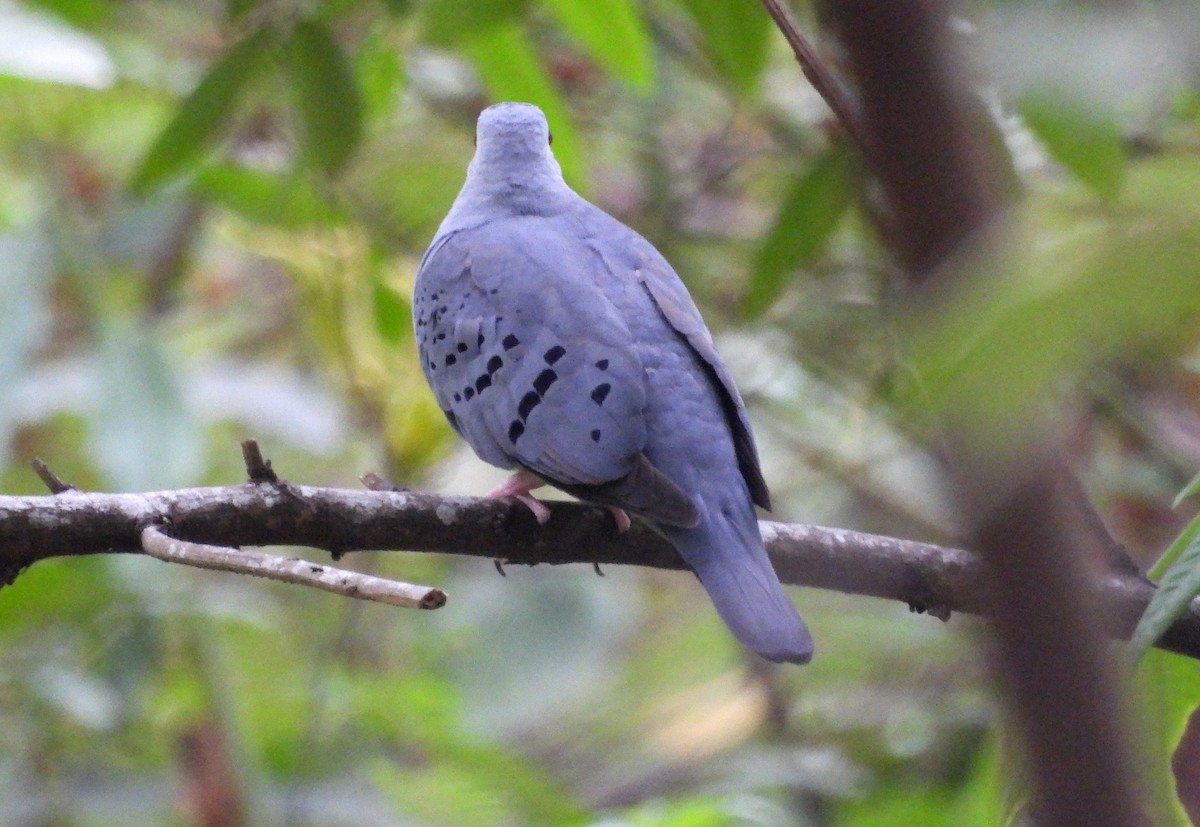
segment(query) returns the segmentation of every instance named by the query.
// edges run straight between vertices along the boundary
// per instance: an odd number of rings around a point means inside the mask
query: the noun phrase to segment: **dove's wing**
[[[449,234],[433,246],[421,265],[414,296],[414,316],[424,373],[449,420],[483,459],[501,467],[523,466],[557,486],[590,500],[619,506],[666,524],[691,525],[699,518],[691,498],[650,465],[643,452],[647,440],[645,375],[627,327],[597,282],[605,273],[594,253],[547,218],[515,215]]]
[[[769,492],[761,471],[757,450],[745,406],[733,379],[716,348],[711,335],[686,287],[671,266],[652,244],[633,230],[592,205],[581,201],[580,220],[589,230],[589,244],[613,272],[627,272],[641,281],[666,322],[687,341],[702,363],[718,391],[735,446],[738,465],[754,502],[765,508],[770,509]]]

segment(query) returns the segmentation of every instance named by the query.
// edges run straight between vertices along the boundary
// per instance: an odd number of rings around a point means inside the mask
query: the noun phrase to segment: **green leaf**
[[[1173,502],[1172,508],[1176,508],[1185,500],[1200,491],[1200,471],[1193,478],[1179,493]]]
[[[425,40],[434,45],[450,45],[460,43],[498,27],[513,23],[524,15],[530,4],[530,0],[473,0],[467,3],[460,0],[425,0],[422,11],[422,28]]]
[[[1138,704],[1140,731],[1143,736],[1145,769],[1143,775],[1148,784],[1156,824],[1189,824],[1180,806],[1172,776],[1172,755],[1200,698],[1200,673],[1193,659],[1154,648],[1145,654],[1134,677]]]
[[[749,823],[768,824],[782,823],[763,815],[745,822],[736,816],[738,809],[736,797],[732,795],[728,801],[714,794],[689,795],[683,798],[678,792],[672,799],[655,798],[626,812],[625,818],[615,823],[627,827],[727,827],[731,824],[745,824]]]
[[[463,47],[471,57],[492,100],[527,101],[540,106],[546,114],[554,139],[554,153],[568,182],[578,190],[583,191],[583,164],[574,127],[569,117],[566,101],[555,87],[539,59],[535,48],[517,24],[495,27],[465,42]]]
[[[1139,212],[1156,213],[1169,217],[1171,221],[1185,220],[1200,225],[1200,200],[1194,196],[1200,189],[1200,159],[1192,155],[1168,155],[1142,159],[1128,168],[1127,177],[1122,189],[1120,207]],[[1070,217],[1077,219],[1077,214]]]
[[[976,277],[960,281],[957,295],[939,303],[936,309],[907,321],[912,372],[919,380],[907,402],[914,411],[933,411],[972,435],[978,448],[1003,457],[1023,423],[1033,423],[1062,386],[1090,364],[1116,355],[1156,353],[1185,344],[1200,308],[1200,285],[1194,266],[1200,246],[1200,222],[1158,210],[1128,222],[1099,222],[1047,241],[1035,224],[1015,225],[1011,235],[974,250],[962,249],[962,266],[974,269]]]
[[[1125,158],[1122,136],[1117,122],[1097,104],[1090,105],[1074,96],[1044,89],[1026,95],[1020,103],[1020,110],[1027,124],[1055,160],[1062,164],[1081,182],[1106,201],[1113,201],[1118,195],[1124,174]]]
[[[854,193],[849,152],[842,144],[835,144],[815,160],[794,182],[772,227],[758,255],[743,308],[745,314],[751,317],[758,316],[772,304],[796,269],[812,263],[824,250],[830,237],[853,199]]]
[[[24,4],[43,8],[61,18],[75,25],[85,28],[94,28],[112,18],[114,11],[113,5],[105,0],[34,0],[34,2]]]
[[[225,0],[226,16],[232,21],[237,21],[243,18],[257,7],[257,0]]]
[[[411,11],[412,5],[412,0],[383,0],[385,7],[390,14],[398,17],[402,17],[406,15]]]
[[[382,338],[389,343],[394,344],[402,340],[411,330],[411,307],[405,299],[387,283],[381,271],[376,271],[373,287],[373,304],[376,327]]]
[[[195,162],[216,138],[222,126],[234,108],[240,94],[264,63],[268,38],[266,29],[259,29],[229,49],[216,63],[184,100],[168,124],[155,141],[137,168],[130,186],[135,193],[144,194],[165,180],[180,173]]]
[[[1161,580],[1165,573],[1178,559],[1183,553],[1197,533],[1198,526],[1193,521],[1172,542],[1150,569],[1146,575],[1151,579],[1157,581]]]
[[[1172,752],[1171,765],[1172,776],[1178,795],[1173,799],[1180,804],[1186,818],[1176,818],[1177,823],[1194,825],[1200,822],[1200,706],[1190,712],[1182,735],[1177,742]]]
[[[770,17],[753,3],[733,2],[729,0],[682,0],[683,5],[691,15],[701,30],[705,50],[716,67],[732,84],[739,93],[748,93],[757,81],[766,63],[771,25]]]
[[[1003,827],[1020,824],[1020,814],[1026,803],[1026,791],[1019,779],[1005,772],[1003,737],[994,728],[983,739],[982,744],[971,761],[972,767],[970,773],[956,793],[953,808],[953,825],[993,825]]]
[[[1196,516],[1174,542],[1172,548],[1179,547],[1177,558],[1171,563],[1138,624],[1130,640],[1134,656],[1141,656],[1184,611],[1190,602],[1200,591],[1200,515]],[[1170,551],[1163,558],[1170,556]]]
[[[378,27],[361,41],[355,59],[355,72],[362,94],[367,120],[373,120],[392,112],[399,99],[399,93],[406,82],[400,51],[384,27]]]
[[[904,827],[917,824],[933,827],[950,827],[959,823],[950,805],[952,801],[950,790],[942,787],[907,784],[894,789],[888,788],[878,795],[848,802],[839,807],[838,827]]]
[[[567,33],[584,47],[588,54],[614,76],[640,92],[648,91],[654,83],[654,66],[652,45],[638,8],[629,0],[546,0],[545,5],[557,19]]]
[[[286,175],[229,164],[218,164],[200,171],[195,178],[194,191],[255,222],[289,228],[342,223],[346,219],[336,205],[320,195],[303,175]]]
[[[333,174],[340,170],[357,147],[362,136],[363,108],[362,96],[351,67],[326,24],[321,21],[310,19],[297,24],[287,44],[287,67],[297,92],[301,119],[303,144],[306,153],[326,174]]]

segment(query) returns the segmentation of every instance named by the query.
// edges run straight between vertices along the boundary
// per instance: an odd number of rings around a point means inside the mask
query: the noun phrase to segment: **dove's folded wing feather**
[[[556,231],[544,218],[507,217],[453,233],[433,248],[422,264],[413,305],[424,371],[450,421],[484,460],[503,467],[523,466],[567,491],[674,525],[692,525],[698,517],[690,497],[646,461],[645,377],[628,329],[595,279],[604,277],[601,263],[589,249]],[[569,279],[562,276],[566,266],[574,270]]]

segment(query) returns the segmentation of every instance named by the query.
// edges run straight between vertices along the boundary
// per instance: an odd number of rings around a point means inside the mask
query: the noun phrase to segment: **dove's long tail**
[[[722,619],[743,644],[769,660],[802,664],[809,662],[813,654],[813,642],[807,627],[786,595],[765,551],[753,511],[748,503],[718,510],[703,509],[704,516],[700,525],[692,529],[663,527],[664,532],[696,573]]]

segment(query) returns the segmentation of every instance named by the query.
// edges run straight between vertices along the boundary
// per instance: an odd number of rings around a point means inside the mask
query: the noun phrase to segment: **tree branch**
[[[618,533],[606,509],[574,503],[549,502],[552,519],[540,527],[526,508],[504,500],[448,497],[405,491],[368,491],[248,482],[242,485],[139,493],[83,493],[69,490],[54,496],[0,496],[0,582],[9,583],[29,564],[52,557],[140,551],[146,526],[169,526],[171,534],[190,543],[229,547],[281,545],[314,547],[340,555],[357,550],[409,550],[478,556],[523,565],[579,563],[622,564],[684,570],[685,564],[661,536],[637,521],[626,534]],[[895,600],[942,617],[953,611],[990,615],[994,609],[984,597],[982,565],[974,555],[957,549],[845,530],[764,521],[761,525],[770,556],[785,583]],[[1095,586],[1105,611],[1106,633],[1127,639],[1153,592],[1153,586],[1136,577],[1112,573]],[[1200,604],[1198,600],[1158,643],[1162,647],[1200,659]],[[217,549],[238,559],[248,552]]]

